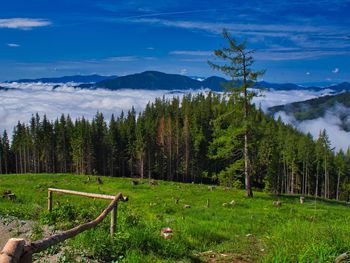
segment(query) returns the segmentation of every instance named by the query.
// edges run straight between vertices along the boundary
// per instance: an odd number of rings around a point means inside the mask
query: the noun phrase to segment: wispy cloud
[[[8,18],[6,19],[0,19],[0,28],[6,28],[15,29],[28,30],[37,27],[41,27],[48,26],[52,24],[50,20],[44,19],[24,18]]]
[[[339,68],[334,68],[336,69],[332,70],[332,73],[336,74],[340,72]]]
[[[11,48],[16,48],[21,46],[18,44],[12,43],[8,43],[7,46]]]
[[[211,51],[192,50],[174,50],[169,52],[169,55],[177,55],[194,56],[209,56],[213,55],[213,52]]]
[[[180,28],[195,31],[202,31],[214,34],[220,34],[225,27],[233,36],[237,36],[241,38],[248,38],[253,46],[256,45],[261,60],[297,60],[317,58],[328,56],[350,55],[350,43],[348,39],[349,30],[345,27],[342,28],[329,25],[316,26],[302,21],[294,21],[283,24],[271,23],[262,23],[256,20],[249,23],[242,23],[235,20],[229,23],[225,22],[196,21],[184,20],[174,20],[155,18],[140,18],[136,19],[130,19],[129,22],[134,23],[142,23],[157,26],[162,26]],[[173,55],[208,56],[207,51],[180,51],[169,52]],[[277,47],[273,43],[281,43]]]
[[[311,59],[315,59],[327,56],[350,55],[350,51],[334,50],[318,50],[295,48],[272,47],[267,49],[257,49],[254,55],[254,59],[265,61],[275,61],[294,60]],[[184,50],[175,50],[169,52],[169,55],[187,56],[188,58],[181,60],[185,61],[201,61],[206,58],[213,55],[213,51],[206,51]],[[339,69],[337,70],[335,69],[331,72],[338,73]],[[202,57],[202,59],[198,60],[198,57]],[[192,58],[196,56],[197,58]]]
[[[129,62],[138,60],[138,57],[136,56],[117,56],[115,57],[110,57],[105,59],[106,61],[117,62]]]
[[[350,55],[350,51],[345,51],[332,50],[328,51],[316,50],[304,50],[300,49],[295,51],[286,52],[282,52],[276,51],[272,49],[267,49],[269,50],[259,50],[254,54],[254,58],[258,60],[267,61],[274,61],[295,60],[316,59],[324,57],[334,56],[345,55]]]

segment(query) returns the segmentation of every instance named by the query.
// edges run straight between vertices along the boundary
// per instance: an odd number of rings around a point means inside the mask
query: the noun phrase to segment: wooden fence
[[[43,251],[49,247],[75,236],[82,232],[92,228],[102,222],[107,215],[111,212],[111,223],[110,232],[113,236],[116,230],[117,218],[117,205],[119,201],[127,201],[128,198],[119,193],[115,196],[98,194],[81,192],[61,189],[49,188],[48,191],[48,210],[52,212],[52,201],[54,192],[75,195],[104,199],[112,200],[105,210],[94,220],[65,231],[55,234],[45,239],[28,243],[23,239],[13,238],[8,241],[0,254],[0,263],[31,263],[33,254]]]

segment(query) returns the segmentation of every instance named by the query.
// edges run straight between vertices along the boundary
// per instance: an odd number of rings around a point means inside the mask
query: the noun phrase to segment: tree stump
[[[139,181],[136,180],[132,180],[132,185],[135,186],[139,184]]]
[[[211,191],[213,191],[215,188],[215,186],[208,186],[208,190]]]
[[[190,205],[186,204],[182,207],[185,208],[187,208],[185,209],[192,207]]]
[[[282,202],[280,201],[274,201],[273,204],[275,207],[281,207],[282,206]]]
[[[154,180],[150,180],[149,183],[149,185],[154,186],[158,185],[158,183]]]
[[[167,228],[163,228],[161,231],[161,236],[166,239],[168,239],[172,237],[173,233],[172,229],[169,227],[165,227]]]
[[[179,199],[181,198],[177,197],[175,199],[175,204],[179,204]]]
[[[305,197],[301,196],[300,199],[300,204],[304,204],[305,200]]]
[[[97,177],[96,180],[97,184],[99,184],[99,185],[103,184],[103,182],[101,178],[99,177]]]

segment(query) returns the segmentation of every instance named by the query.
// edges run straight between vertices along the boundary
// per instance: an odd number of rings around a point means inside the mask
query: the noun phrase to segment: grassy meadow
[[[47,213],[47,188],[52,187],[96,193],[113,194],[120,192],[130,197],[128,202],[118,204],[118,228],[113,240],[109,235],[109,220],[105,220],[101,225],[42,253],[39,257],[59,252],[63,247],[68,248],[60,257],[59,262],[76,262],[82,257],[93,262],[274,262],[332,262],[338,255],[350,250],[350,207],[346,204],[311,198],[306,198],[305,204],[301,205],[298,196],[276,196],[256,191],[253,199],[246,199],[242,190],[231,189],[226,191],[221,187],[215,187],[213,191],[209,190],[207,185],[188,184],[160,181],[154,186],[149,185],[147,180],[134,186],[131,179],[102,177],[103,184],[97,184],[96,177],[65,174],[28,174],[24,175],[0,175],[0,192],[10,190],[18,196],[16,202],[0,198],[0,217],[15,216],[21,219],[34,220],[38,222],[33,230],[32,239],[41,239],[43,226],[50,225],[59,230],[66,229],[95,218],[107,205],[109,201],[53,193],[53,213]],[[171,227],[173,231],[173,238],[165,240],[159,235],[162,227]],[[278,200],[282,201],[282,207],[275,207],[272,202]],[[191,208],[183,208],[186,203]],[[179,203],[174,202],[179,197]]]

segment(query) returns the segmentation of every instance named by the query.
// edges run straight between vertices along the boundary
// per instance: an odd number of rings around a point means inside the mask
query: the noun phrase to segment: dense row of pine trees
[[[53,122],[37,114],[33,116],[28,124],[18,123],[14,129],[11,144],[6,131],[0,137],[0,173],[63,173],[74,172],[80,174],[93,174],[113,176],[150,178],[187,182],[220,183],[228,186],[242,187],[244,180],[244,166],[243,153],[245,124],[249,126],[251,140],[250,145],[250,170],[254,187],[268,190],[277,193],[296,193],[348,200],[350,192],[350,152],[339,151],[335,154],[331,148],[326,131],[321,132],[319,137],[315,142],[310,135],[304,135],[289,125],[284,125],[280,119],[276,121],[251,105],[248,123],[243,121],[242,106],[240,101],[215,94],[185,95],[181,101],[177,97],[171,100],[159,99],[147,105],[144,111],[137,115],[134,109],[106,121],[102,113],[97,113],[92,122],[82,118],[74,121],[68,116],[63,115]]]

